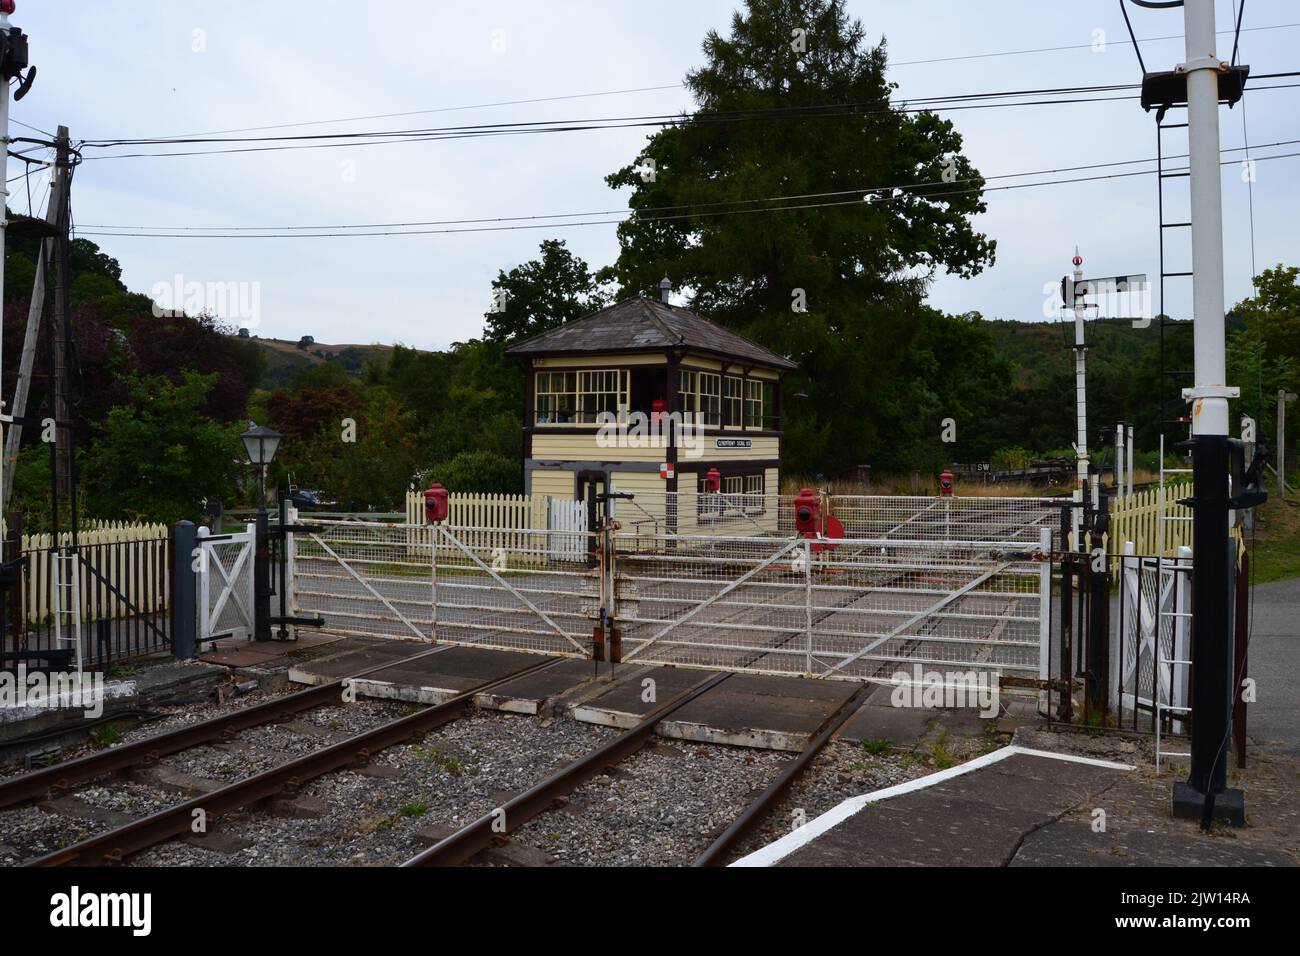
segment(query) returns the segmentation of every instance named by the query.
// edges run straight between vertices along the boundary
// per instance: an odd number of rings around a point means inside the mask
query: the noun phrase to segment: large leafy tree
[[[231,499],[240,470],[239,426],[219,423],[206,415],[204,409],[217,377],[186,370],[179,385],[162,376],[135,378],[129,381],[130,403],[113,407],[95,431],[94,442],[85,457],[84,485],[88,498],[87,513],[99,518],[172,522],[198,514],[203,498]]]
[[[685,77],[699,110],[650,138],[641,156],[606,179],[612,187],[630,187],[634,217],[619,227],[620,256],[601,277],[617,280],[625,294],[651,290],[664,274],[689,292],[692,306],[800,362],[801,372],[791,378],[786,425],[792,464],[804,458],[828,469],[874,459],[919,412],[890,399],[891,388],[918,329],[927,282],[940,270],[970,277],[994,261],[994,243],[973,229],[969,219],[983,210],[982,178],[961,153],[962,139],[950,123],[926,112],[910,113],[891,105],[884,42],[871,46],[861,23],[848,19],[842,0],[751,0],[734,16],[729,37],[711,31],[704,41],[705,65]]]
[[[494,300],[500,307],[486,313],[485,340],[506,344],[541,333],[601,308],[608,299],[586,262],[569,251],[562,240],[544,240],[540,247],[540,257],[506,271],[502,270],[493,282]]]
[[[1233,403],[1239,413],[1257,419],[1259,441],[1271,448],[1276,442],[1276,405],[1278,390],[1300,391],[1300,267],[1279,266],[1265,270],[1254,279],[1255,295],[1237,304],[1231,312],[1232,324],[1242,326],[1229,340],[1227,354],[1229,382],[1241,388],[1241,398]],[[1300,416],[1293,415],[1289,417],[1286,438],[1290,446],[1300,432]]]

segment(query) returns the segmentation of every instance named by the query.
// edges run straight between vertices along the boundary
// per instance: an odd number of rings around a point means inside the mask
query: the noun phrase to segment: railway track
[[[203,819],[205,827],[221,816],[270,798],[293,795],[307,782],[337,770],[368,763],[371,756],[389,747],[415,739],[436,728],[472,712],[475,695],[557,663],[557,658],[544,659],[472,688],[444,702],[378,726],[247,777],[24,863],[28,866],[95,866],[119,863],[131,855],[166,840],[192,832],[195,819]],[[163,756],[214,741],[229,740],[241,730],[264,725],[311,708],[339,702],[346,683],[393,665],[390,661],[336,681],[251,708],[9,780],[0,785],[0,807],[10,807],[49,795],[69,793],[74,786],[121,770],[150,766]],[[440,646],[406,660],[413,660],[446,649]]]
[[[646,715],[641,721],[612,740],[566,766],[406,861],[402,867],[451,866],[466,864],[483,850],[509,842],[510,835],[541,815],[564,808],[573,792],[597,775],[628,759],[650,741],[658,726],[676,712],[737,674],[728,670],[703,679]],[[835,734],[860,707],[875,685],[863,684],[820,724],[799,754],[789,760],[773,780],[694,861],[694,867],[712,867],[724,864],[739,844],[781,800]]]
[[[26,867],[118,865],[133,854],[192,832],[193,821],[201,815],[207,826],[224,816],[272,798],[293,796],[307,783],[326,774],[368,762],[379,751],[414,739],[473,712],[475,695],[558,662],[557,658],[546,658],[497,679],[477,686],[444,703],[401,717],[242,779],[136,819],[62,849],[27,861]],[[510,841],[510,835],[545,813],[563,807],[572,793],[595,776],[627,760],[651,741],[658,727],[680,709],[734,676],[733,671],[711,674],[652,711],[637,724],[405,862],[405,867],[465,865],[484,849]],[[0,809],[74,792],[76,786],[117,772],[155,765],[162,757],[213,742],[234,740],[240,731],[272,723],[316,707],[339,703],[346,683],[390,666],[387,662],[339,680],[243,710],[0,783]],[[754,800],[746,806],[695,861],[696,867],[725,864],[739,843],[769,814],[827,743],[862,703],[872,686],[862,685],[825,719],[800,753],[790,759]],[[415,656],[422,657],[444,649],[440,647]]]

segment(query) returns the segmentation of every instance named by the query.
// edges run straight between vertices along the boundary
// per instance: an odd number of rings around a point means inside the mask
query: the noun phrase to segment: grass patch
[[[416,802],[401,806],[398,810],[398,814],[403,817],[419,817],[425,815],[429,809],[427,805],[423,803]]]
[[[459,760],[443,753],[432,747],[423,748],[417,747],[415,752],[442,771],[454,776],[458,776],[465,772],[465,767]]]
[[[89,734],[91,742],[96,749],[103,749],[122,741],[122,735],[115,724],[109,723],[92,729]]]
[[[361,831],[365,833],[375,833],[390,830],[395,824],[398,818],[398,814],[391,814],[374,817],[363,820],[360,826]]]
[[[893,748],[891,743],[885,737],[861,741],[861,746],[866,753],[873,756],[881,756],[890,753]]]
[[[949,733],[944,729],[935,740],[930,756],[932,762],[938,769],[947,769],[956,765],[958,761],[956,756],[948,749]]]
[[[1252,575],[1255,583],[1265,583],[1300,576],[1300,504],[1290,500],[1279,500],[1276,495],[1276,484],[1270,490],[1270,499],[1255,512],[1255,546],[1251,553]],[[1250,538],[1246,542],[1250,547]]]
[[[1003,745],[1003,735],[998,731],[996,719],[988,719],[985,724],[979,755],[985,755],[1000,749]]]

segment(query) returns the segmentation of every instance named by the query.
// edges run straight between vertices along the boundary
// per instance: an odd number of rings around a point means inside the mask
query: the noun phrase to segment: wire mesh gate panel
[[[251,639],[254,629],[254,562],[255,532],[251,530],[237,533],[216,535],[207,534],[207,528],[200,528],[198,539],[198,637],[200,643],[227,636],[243,639]]]
[[[691,536],[616,534],[615,618],[622,631],[623,660],[777,674],[891,682],[898,671],[912,668],[978,670],[1039,677],[1048,597],[1041,584],[1051,556],[1021,542],[866,539],[827,540]]]
[[[621,633],[623,660],[828,678],[886,681],[915,665],[1040,676],[1050,589],[1043,585],[1048,561],[1039,555],[1054,513],[1038,499],[858,499],[856,512],[842,495],[836,505],[847,527],[887,529],[872,535],[846,532],[844,540],[811,540],[774,530],[749,535],[671,534],[657,521],[634,522],[620,501],[619,529],[595,532],[548,515],[549,530],[318,521],[320,532],[292,535],[293,613],[322,616],[326,632],[425,640],[585,658],[593,655],[593,628],[606,613]],[[753,497],[723,504],[718,514],[746,507],[754,518],[760,506]],[[793,506],[772,499],[770,517],[778,519]]]
[[[473,528],[315,520],[320,532],[294,535],[291,547],[294,612],[303,615],[318,615],[325,619],[325,633],[423,640],[580,657],[592,654],[592,625],[600,609],[600,571],[596,535],[580,530],[545,531],[507,528]]]
[[[1033,497],[960,497],[837,495],[821,495],[822,513],[840,521],[846,538],[885,538],[1003,542],[1021,541],[1036,547],[1041,527],[1056,528],[1061,500]],[[734,494],[685,491],[618,503],[618,519],[623,529],[651,539],[658,534],[682,534],[714,536],[795,536],[795,495]]]
[[[312,518],[319,532],[291,534],[290,551],[293,613],[321,617],[326,621],[322,631],[351,636],[369,636],[432,641],[433,637],[433,553],[431,529],[419,526],[351,521],[328,521]]]
[[[592,629],[600,614],[602,569],[608,566],[599,536],[583,530],[512,531],[504,534],[493,529],[438,526],[417,530],[431,533],[437,558],[434,605],[437,642],[501,648],[529,652],[587,658],[593,655]]]

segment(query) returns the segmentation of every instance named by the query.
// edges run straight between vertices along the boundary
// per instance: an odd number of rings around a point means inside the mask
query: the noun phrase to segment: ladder
[[[1179,586],[1179,575],[1191,570],[1187,564],[1178,566],[1173,584],[1174,610],[1159,610],[1153,644],[1153,693],[1155,736],[1155,767],[1158,774],[1163,760],[1169,758],[1190,759],[1190,751],[1163,751],[1161,739],[1165,714],[1171,714],[1171,720],[1185,721],[1192,711],[1190,704],[1174,702],[1186,699],[1176,694],[1179,683],[1175,678],[1177,667],[1191,667],[1192,660],[1179,654],[1180,643],[1184,654],[1190,653],[1190,641],[1187,634],[1192,612],[1185,610],[1188,588]],[[1170,633],[1174,656],[1164,661],[1160,660],[1160,645],[1165,619],[1171,619]],[[1160,688],[1162,667],[1168,667],[1168,704],[1162,702]]]
[[[1166,221],[1165,180],[1190,179],[1190,170],[1166,171],[1164,161],[1164,134],[1165,130],[1188,129],[1189,123],[1164,123],[1169,107],[1161,107],[1156,113],[1159,240],[1159,306],[1158,313],[1159,349],[1159,373],[1158,388],[1159,410],[1159,428],[1162,439],[1167,425],[1176,423],[1176,420],[1166,420],[1165,405],[1166,380],[1170,378],[1182,378],[1190,383],[1195,374],[1186,370],[1168,370],[1165,361],[1166,342],[1165,329],[1167,316],[1165,299],[1166,279],[1191,279],[1193,271],[1169,271],[1166,253],[1166,231],[1191,229],[1190,212],[1188,220]],[[1185,110],[1186,104],[1172,107]]]
[[[1165,751],[1160,748],[1165,713],[1177,720],[1186,720],[1192,708],[1176,701],[1184,699],[1175,695],[1178,683],[1175,679],[1176,667],[1191,667],[1192,662],[1188,656],[1191,644],[1187,631],[1191,624],[1192,614],[1187,608],[1188,588],[1180,587],[1180,575],[1190,574],[1190,548],[1183,547],[1170,572],[1174,574],[1172,610],[1165,610],[1163,598],[1165,558],[1169,537],[1166,533],[1166,522],[1192,522],[1191,516],[1171,515],[1167,514],[1166,475],[1191,474],[1190,468],[1165,468],[1165,438],[1161,433],[1160,444],[1157,528],[1156,581],[1157,597],[1157,615],[1153,645],[1152,699],[1155,729],[1155,765],[1158,773],[1164,758],[1190,758],[1190,751]],[[1170,624],[1172,657],[1164,661],[1160,660],[1161,641],[1166,619]],[[1162,666],[1169,668],[1168,704],[1162,702],[1160,690]]]
[[[70,550],[65,551],[57,547],[52,552],[53,631],[56,648],[70,643],[77,672],[83,671],[83,651],[80,588],[79,557],[76,551]]]

